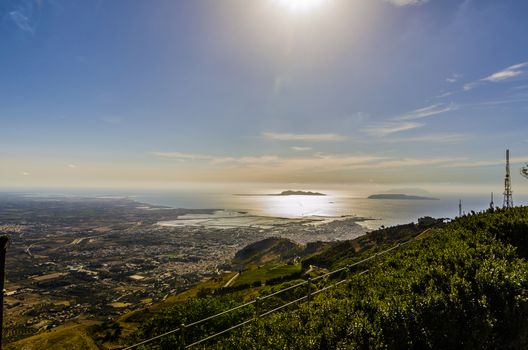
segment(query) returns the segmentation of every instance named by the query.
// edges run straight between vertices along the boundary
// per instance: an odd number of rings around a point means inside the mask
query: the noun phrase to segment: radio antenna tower
[[[494,210],[495,205],[494,204],[494,194],[495,193],[491,192],[491,196],[490,209],[493,210]]]
[[[505,208],[509,208],[513,207],[513,202],[511,185],[510,164],[510,154],[508,149],[506,152],[506,168],[505,185],[504,198],[503,207]]]
[[[462,217],[462,200],[459,200],[459,217]]]

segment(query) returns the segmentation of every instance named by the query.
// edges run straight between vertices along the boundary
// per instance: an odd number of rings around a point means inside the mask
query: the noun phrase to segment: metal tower
[[[494,210],[495,205],[494,204],[494,194],[495,193],[491,192],[491,196],[490,209],[493,210]]]
[[[459,200],[459,217],[462,217],[462,200]]]
[[[513,202],[511,185],[510,164],[510,154],[508,149],[506,152],[506,168],[505,185],[504,198],[503,207],[505,208],[509,208],[513,207]]]

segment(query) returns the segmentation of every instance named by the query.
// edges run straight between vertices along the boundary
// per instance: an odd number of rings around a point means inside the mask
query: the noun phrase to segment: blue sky
[[[316,0],[309,9],[295,9],[292,0],[147,1],[5,0],[0,3],[0,161],[4,164],[0,177],[0,186],[147,186],[191,182],[265,182],[387,184],[418,183],[472,185],[501,189],[504,149],[512,149],[516,189],[527,192],[528,182],[518,176],[518,167],[528,160],[528,2],[521,0]]]

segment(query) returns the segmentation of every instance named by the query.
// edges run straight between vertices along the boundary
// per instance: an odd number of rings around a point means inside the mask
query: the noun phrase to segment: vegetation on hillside
[[[389,255],[376,258],[367,274],[354,276],[341,287],[320,294],[309,303],[269,316],[229,334],[225,339],[207,344],[210,348],[229,349],[233,348],[256,349],[325,349],[329,348],[352,349],[520,349],[528,347],[528,264],[526,260],[528,229],[528,208],[515,208],[462,217]],[[183,322],[187,323],[226,309],[244,300],[242,291],[229,296],[195,299],[169,310],[141,325],[138,339],[161,333]],[[214,333],[251,317],[254,310],[249,307],[217,319],[212,326],[205,325],[193,334],[186,334],[188,340]],[[330,248],[317,259],[311,259],[312,263],[323,262],[326,267],[341,266],[358,258],[358,250],[339,245]],[[162,348],[175,348],[178,337],[164,339]],[[265,294],[283,285],[262,287],[259,292]],[[368,240],[383,245],[383,238],[373,235]],[[280,297],[293,298],[295,294]],[[408,231],[405,235],[417,233]]]

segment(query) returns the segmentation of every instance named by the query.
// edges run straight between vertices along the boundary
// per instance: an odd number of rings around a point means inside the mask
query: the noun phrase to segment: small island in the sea
[[[369,196],[368,199],[380,199],[399,200],[439,200],[438,198],[419,196],[414,195],[398,194],[394,194],[388,193],[390,194],[377,194]]]
[[[326,196],[326,194],[317,192],[305,191],[299,191],[287,190],[282,192],[278,194],[270,194],[270,196]]]
[[[326,196],[326,194],[317,192],[305,191],[301,191],[287,190],[285,191],[280,192],[282,193],[268,194],[234,194],[237,196]]]

